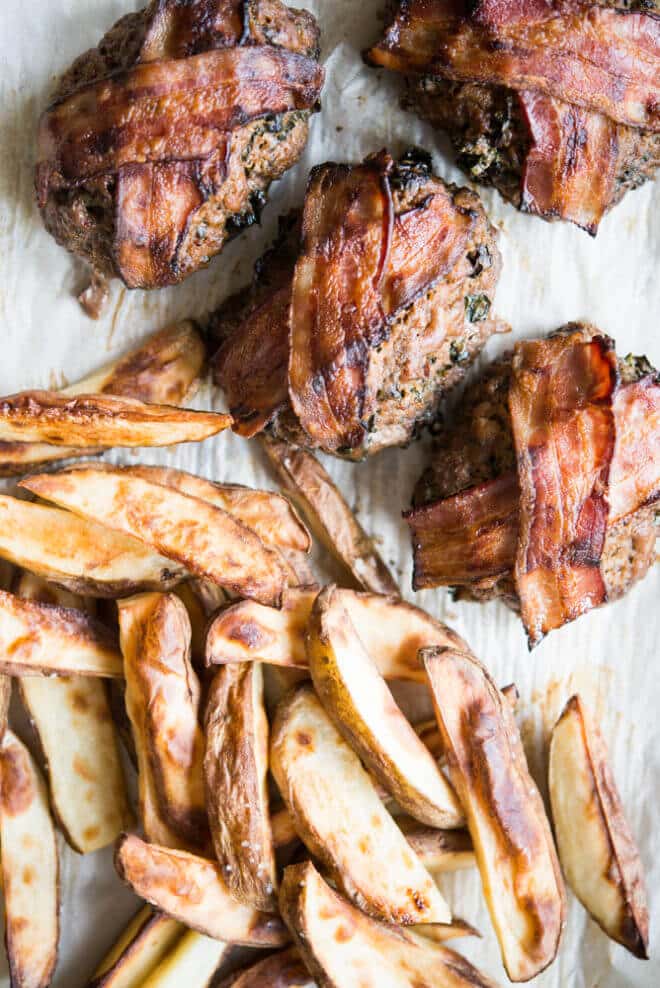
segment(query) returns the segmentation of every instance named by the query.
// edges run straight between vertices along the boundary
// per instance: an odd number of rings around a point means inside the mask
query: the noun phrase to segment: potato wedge
[[[477,865],[471,838],[467,830],[441,830],[424,826],[412,818],[399,816],[395,821],[404,834],[408,843],[429,871],[434,875],[471,868]]]
[[[236,972],[221,982],[220,988],[315,988],[315,982],[307,970],[296,948],[289,948],[271,955],[246,969]]]
[[[263,910],[274,912],[277,908],[277,880],[274,845],[269,813],[268,770],[269,727],[264,707],[262,666],[256,663],[224,666],[215,673],[208,695],[205,719],[206,749],[204,765],[208,817],[217,859],[223,867],[227,884],[238,900]]]
[[[167,589],[187,577],[185,569],[155,552],[137,540],[59,508],[30,502],[0,494],[0,557],[72,592],[84,595],[113,598],[148,589]]]
[[[310,861],[286,868],[280,890],[280,910],[307,965],[321,988],[392,988],[419,988],[423,985],[435,988],[496,988],[495,984],[456,953],[410,931],[380,922],[364,914],[326,884]]]
[[[648,958],[649,921],[642,867],[638,850],[628,824],[610,766],[606,744],[599,729],[579,696],[574,694],[568,701],[552,733],[549,757],[549,791],[560,861],[568,884],[583,905],[608,936],[642,959]]]
[[[541,798],[528,770],[522,745],[509,703],[501,694],[482,665],[470,653],[432,648],[420,652],[431,686],[450,777],[465,810],[485,896],[508,976],[513,981],[527,981],[544,969],[556,956],[565,920],[565,894],[554,844]]]
[[[80,394],[111,394],[159,404],[180,405],[194,393],[205,359],[205,347],[200,335],[191,321],[184,321],[153,334],[144,343],[117,360],[73,385],[61,389],[59,393],[71,397]],[[0,476],[10,476],[24,473],[38,465],[80,455],[80,449],[73,447],[52,446],[46,443],[0,442]],[[86,454],[104,451],[100,449],[86,449]]]
[[[316,692],[335,725],[363,762],[405,812],[431,827],[448,829],[464,826],[465,817],[453,790],[430,753],[401,712],[374,661],[365,649],[335,587],[331,585],[322,589],[313,606],[306,641],[308,662]]]
[[[168,831],[178,837],[177,846],[201,848],[207,843],[208,835],[203,773],[204,737],[199,722],[200,688],[190,660],[191,626],[184,604],[175,594],[147,593],[118,601],[120,636],[126,682],[126,707],[132,725],[139,765],[138,778],[141,812],[145,833],[150,840],[160,840]]]
[[[312,538],[287,498],[274,492],[253,489],[239,485],[217,483],[181,470],[156,466],[132,466],[125,469],[132,474],[177,490],[181,493],[198,498],[224,510],[255,532],[265,543],[298,552],[309,552]]]
[[[472,925],[455,916],[450,924],[431,924],[415,926],[412,930],[415,934],[426,938],[437,943],[443,943],[453,939],[457,939],[468,936],[473,936],[480,937],[481,935]]]
[[[215,939],[254,947],[276,947],[286,944],[288,936],[279,918],[238,902],[228,889],[219,864],[184,851],[148,844],[135,835],[124,835],[118,843],[115,855],[115,866],[120,876],[138,895],[166,914],[193,929]]]
[[[13,594],[0,590],[0,672],[19,676],[44,674],[69,675],[81,675],[120,678],[123,674],[122,658],[113,633],[95,619],[75,609],[23,600]]]
[[[281,610],[259,606],[250,601],[240,602],[221,611],[210,625],[207,636],[206,661],[209,665],[253,660],[283,666],[308,667],[305,645],[305,636],[314,601],[319,591],[318,586],[285,590]],[[426,678],[417,656],[420,648],[431,645],[465,648],[465,644],[459,636],[419,608],[391,596],[337,589],[337,596],[346,610],[366,650],[376,663],[381,675],[387,679],[401,679],[426,683]]]
[[[134,447],[167,446],[187,442],[198,442],[216,434],[231,426],[231,416],[219,413],[190,410],[168,405],[141,402],[135,399],[113,395],[86,394],[69,397],[54,391],[34,390],[20,392],[0,399],[0,442],[34,442],[80,449],[115,446]]]
[[[383,805],[370,779],[356,755],[341,737],[310,686],[303,686],[284,699],[278,708],[272,728],[271,749],[271,770],[298,832],[310,851],[320,860],[347,895],[364,910],[386,921],[408,925],[423,922],[450,922],[449,908],[431,877],[407,844],[404,837]]]
[[[368,536],[354,515],[345,499],[325,469],[311,452],[291,445],[265,434],[261,439],[267,455],[284,490],[291,496],[317,538],[352,576],[359,588],[376,593],[399,595],[398,585],[374,545],[373,539]]]
[[[21,485],[41,497],[138,539],[169,558],[178,562],[191,572],[247,597],[253,597],[263,603],[278,605],[286,582],[286,575],[276,552],[264,544],[256,534],[223,510],[208,503],[131,474],[120,468],[103,469],[83,466],[48,474],[35,475],[21,481]]]
[[[167,954],[185,932],[185,927],[171,918],[156,912],[146,904],[132,919],[101,963],[86,988],[141,988],[144,979]]]
[[[2,847],[1,865],[5,907],[5,938],[12,988],[46,988],[50,984],[57,960],[59,935],[59,866],[55,831],[49,808],[46,787],[27,749],[11,731],[7,730],[0,746],[0,839]]]
[[[211,938],[193,930],[187,930],[169,953],[145,979],[138,988],[209,988],[216,973],[230,953],[232,946],[216,939]]]

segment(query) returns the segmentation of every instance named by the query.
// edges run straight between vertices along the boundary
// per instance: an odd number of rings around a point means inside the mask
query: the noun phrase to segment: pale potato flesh
[[[193,930],[187,930],[168,954],[146,978],[138,988],[208,988],[218,969],[229,954],[231,946],[221,941],[211,938]]]
[[[185,578],[186,571],[133,538],[59,508],[30,502],[0,494],[0,557],[72,592],[90,596],[114,598],[143,589],[166,589]]]
[[[145,342],[122,357],[76,383],[60,390],[60,394],[72,397],[81,394],[112,394],[160,404],[180,405],[194,392],[205,361],[205,346],[200,336],[191,321],[184,321],[151,335]],[[0,476],[21,474],[40,464],[80,455],[79,447],[54,446],[47,443],[0,442]],[[86,454],[102,452],[102,448],[85,450]]]
[[[252,489],[246,486],[217,483],[184,471],[156,466],[137,466],[126,468],[134,475],[168,486],[221,508],[251,529],[266,543],[293,551],[307,553],[312,545],[309,533],[287,499],[281,495],[269,491]]]
[[[280,907],[282,914],[307,965],[321,988],[423,988],[496,988],[495,984],[456,953],[439,944],[398,927],[380,922],[364,914],[325,883],[310,861],[286,868],[280,891]]]
[[[87,988],[141,988],[145,978],[168,953],[185,932],[185,927],[169,917],[154,911],[150,906],[146,905],[134,916],[99,966]]]
[[[323,466],[311,452],[293,446],[266,434],[262,439],[264,447],[282,485],[298,505],[318,539],[350,573],[359,587],[367,591],[385,594],[399,594],[398,586],[371,539],[359,523],[345,499]]]
[[[193,929],[217,940],[257,947],[275,947],[283,945],[288,939],[286,931],[278,918],[241,903],[231,894],[218,863],[183,851],[149,844],[134,835],[125,835],[118,844],[115,856],[115,866],[120,876],[136,894],[166,914]]]
[[[328,586],[319,594],[313,607],[306,643],[310,670],[317,694],[336,726],[370,771],[391,794],[403,810],[430,827],[457,828],[464,824],[465,818],[454,792],[431,755],[397,705],[374,660],[365,649],[335,587]]]
[[[404,837],[383,805],[375,788],[356,755],[343,739],[310,687],[303,686],[294,694],[284,699],[277,710],[271,736],[271,770],[298,832],[310,851],[328,868],[345,893],[364,910],[389,922],[409,924],[424,922],[450,922],[450,910],[432,878],[406,842]]]
[[[509,978],[513,981],[527,981],[547,967],[556,956],[565,920],[565,895],[555,848],[541,797],[530,775],[510,704],[501,694],[481,664],[470,654],[449,649],[424,649],[421,654],[431,687],[450,776],[465,811],[487,904]]]
[[[207,640],[207,664],[242,661],[259,661],[285,666],[308,667],[305,645],[305,636],[319,587],[304,587],[284,591],[281,610],[256,606],[252,601],[243,601],[220,612],[210,627]],[[346,610],[364,647],[385,679],[402,679],[426,684],[426,677],[418,659],[419,648],[431,645],[465,647],[460,637],[420,609],[395,597],[337,589],[337,596]]]
[[[47,789],[27,749],[11,731],[7,730],[0,746],[0,828],[2,884],[4,892],[6,945],[12,988],[48,988],[57,962],[59,934],[59,867],[55,830],[49,811]]]
[[[160,840],[166,835],[176,835],[176,846],[198,848],[206,846],[208,835],[203,769],[204,738],[199,722],[200,688],[190,658],[191,626],[185,606],[175,594],[148,593],[122,600],[118,604],[120,636],[126,682],[126,708],[132,725],[139,765],[138,778],[143,825],[149,840]]]
[[[553,731],[550,746],[549,769],[549,787],[553,818],[560,860],[567,882],[579,900],[608,936],[620,943],[638,957],[646,958],[648,947],[648,913],[641,860],[627,821],[609,764],[606,745],[598,728],[580,698],[576,694],[568,702]]]
[[[136,476],[119,468],[101,469],[83,466],[49,474],[36,475],[22,481],[21,485],[47,500],[136,538],[167,557],[178,562],[191,572],[247,597],[253,597],[263,603],[278,605],[286,582],[286,575],[275,551],[264,544],[257,535],[226,512],[206,502]]]
[[[268,788],[268,759],[269,727],[264,707],[262,669],[260,664],[225,665],[216,672],[208,693],[205,719],[206,751],[204,759],[208,815],[216,856],[223,868],[228,886],[239,900],[264,910],[275,912],[277,880],[274,844],[270,820]]]
[[[121,654],[110,631],[90,616],[75,609],[23,600],[12,594],[0,590],[0,671],[17,676],[50,674],[65,675],[79,675],[121,678],[123,671]]]

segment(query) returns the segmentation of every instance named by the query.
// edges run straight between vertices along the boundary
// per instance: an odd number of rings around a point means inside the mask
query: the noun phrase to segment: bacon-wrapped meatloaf
[[[227,396],[238,433],[251,437],[265,428],[294,443],[358,460],[387,446],[403,445],[434,416],[440,400],[463,376],[497,325],[490,311],[501,265],[494,232],[475,193],[447,185],[431,173],[429,157],[415,150],[395,162],[386,151],[370,156],[361,165],[324,164],[311,171],[302,216],[284,220],[280,242],[258,263],[252,288],[227,301],[213,319],[212,330],[221,344],[214,360],[215,380]]]
[[[408,81],[405,105],[450,134],[460,166],[475,180],[495,187],[519,209],[545,218],[569,220],[595,235],[602,216],[629,190],[652,178],[660,161],[660,12],[657,1],[595,0],[402,0],[394,5],[391,20],[382,40],[366,54],[369,62],[404,74]]]
[[[88,261],[96,273],[121,278],[129,288],[154,288],[175,283],[207,264],[233,234],[257,219],[270,184],[298,160],[307,140],[309,115],[317,108],[324,74],[318,63],[319,32],[314,18],[304,10],[291,10],[278,0],[152,0],[148,8],[120,19],[95,48],[79,57],[61,79],[52,103],[41,118],[36,179],[38,202],[46,228],[61,245]]]
[[[587,324],[570,324],[550,338],[520,342],[509,355],[494,363],[467,391],[453,421],[438,435],[432,463],[416,487],[413,509],[406,515],[413,539],[415,587],[451,586],[459,599],[486,600],[499,596],[520,612],[532,646],[547,633],[596,606],[625,594],[632,584],[644,576],[655,559],[656,515],[660,499],[660,377],[645,358],[616,358],[612,341]]]

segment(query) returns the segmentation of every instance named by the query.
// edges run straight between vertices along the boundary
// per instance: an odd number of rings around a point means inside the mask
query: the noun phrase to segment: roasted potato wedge
[[[530,775],[512,709],[481,664],[470,654],[449,649],[423,649],[420,654],[431,686],[450,777],[465,810],[486,900],[510,980],[527,981],[544,969],[556,957],[565,919],[565,894],[554,844],[541,798]]]
[[[27,749],[11,731],[7,729],[0,745],[0,839],[2,847],[1,864],[5,911],[5,939],[12,988],[46,988],[50,984],[57,960],[59,935],[59,866],[55,831],[48,804],[47,789]]]
[[[118,843],[115,858],[115,865],[120,876],[137,894],[161,911],[189,927],[217,940],[257,947],[276,947],[284,945],[289,938],[279,918],[238,902],[228,889],[219,864],[184,851],[148,844],[135,835],[124,835]]]
[[[470,924],[455,916],[450,924],[434,924],[420,925],[413,928],[413,932],[432,941],[439,943],[443,943],[450,940],[462,938],[468,936],[472,936],[481,937],[480,933]]]
[[[280,891],[280,910],[307,965],[321,988],[384,988],[419,988],[423,985],[435,988],[496,988],[495,984],[455,952],[407,930],[377,921],[363,913],[326,884],[310,861],[285,869]]]
[[[138,777],[141,812],[145,833],[149,839],[155,841],[172,834],[178,838],[176,846],[199,848],[206,846],[208,835],[203,770],[204,738],[199,722],[200,688],[190,660],[191,626],[185,606],[175,594],[148,593],[118,601],[120,636],[126,682],[126,707],[132,725],[139,765]]]
[[[86,988],[135,988],[142,985],[144,979],[167,954],[184,933],[186,929],[181,924],[145,905],[132,919],[96,970]]]
[[[236,972],[221,982],[220,988],[315,988],[315,983],[304,964],[296,948],[289,948],[271,955],[246,969]]]
[[[113,395],[86,394],[70,397],[54,391],[31,390],[0,398],[0,442],[31,442],[84,449],[114,446],[134,447],[167,446],[187,442],[199,442],[222,431],[231,425],[231,415],[186,409],[173,406],[142,402],[135,399]]]
[[[311,537],[289,501],[281,495],[269,491],[252,489],[246,486],[217,483],[184,471],[156,466],[136,466],[127,468],[127,472],[177,490],[181,493],[198,498],[224,510],[255,532],[265,543],[293,551],[308,552],[311,547]]]
[[[366,651],[334,585],[321,590],[313,605],[306,642],[308,662],[316,692],[335,725],[370,771],[391,794],[403,810],[430,827],[455,828],[464,825],[465,817],[453,790],[430,753],[401,712],[378,669],[375,661]]]
[[[184,321],[153,334],[144,343],[117,360],[73,385],[61,389],[60,394],[71,397],[81,394],[112,394],[158,404],[180,405],[194,393],[205,359],[205,347],[200,335],[190,321]],[[73,447],[52,446],[46,443],[0,442],[0,476],[18,475],[44,463],[80,455],[80,449]],[[87,449],[86,454],[103,451]]]
[[[258,606],[250,601],[239,602],[220,612],[208,628],[206,659],[208,665],[252,660],[283,666],[308,667],[305,645],[305,636],[314,601],[319,591],[318,586],[285,590],[280,610]],[[374,659],[382,676],[387,679],[401,679],[426,683],[426,678],[418,659],[418,649],[428,645],[466,648],[458,635],[419,608],[391,596],[337,589],[336,594],[347,612],[367,653]]]
[[[343,496],[325,469],[311,452],[293,446],[266,434],[262,441],[269,459],[283,488],[295,502],[318,539],[352,576],[359,588],[376,593],[399,595],[399,589],[387,566],[375,548],[373,541],[360,525]]]
[[[35,476],[22,480],[21,486],[80,515],[97,520],[113,529],[135,537],[157,551],[181,564],[191,572],[247,597],[253,597],[265,604],[279,604],[287,577],[277,553],[265,545],[254,532],[218,507],[117,468],[103,469],[84,466]]]
[[[606,744],[599,729],[579,696],[574,694],[567,703],[552,733],[549,758],[549,787],[552,812],[560,860],[567,882],[579,900],[608,936],[625,947],[636,956],[644,959],[648,957],[648,913],[642,867],[637,847],[628,824],[610,766]]]
[[[256,663],[224,666],[216,672],[208,694],[205,720],[206,750],[204,761],[208,815],[216,856],[223,867],[228,887],[240,901],[259,909],[274,912],[277,908],[276,888],[277,884],[275,853],[269,813],[268,780],[269,727],[264,707],[262,666]]]
[[[120,678],[123,674],[122,658],[113,634],[95,619],[75,609],[25,600],[0,589],[0,672],[19,676],[45,674],[68,675],[81,675]]]
[[[467,830],[443,830],[427,827],[411,818],[398,816],[395,821],[404,834],[408,843],[429,871],[434,874],[463,870],[477,866],[471,838]]]
[[[185,569],[150,549],[138,540],[56,507],[34,503],[0,494],[0,556],[16,565],[68,590],[81,595],[114,598],[147,589],[167,589],[187,577]]]
[[[187,930],[167,955],[140,984],[140,988],[200,988],[209,988],[216,973],[231,951],[231,946],[219,940],[211,938],[193,930]]]
[[[423,922],[450,922],[450,910],[434,882],[410,848],[380,799],[377,792],[357,756],[342,738],[311,688],[303,686],[279,705],[273,724],[270,753],[271,770],[298,832],[310,851],[320,860],[347,895],[364,910],[388,922],[411,924]]]

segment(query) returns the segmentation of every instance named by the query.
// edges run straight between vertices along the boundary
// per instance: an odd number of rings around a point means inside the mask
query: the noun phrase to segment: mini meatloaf
[[[611,343],[589,324],[571,324],[544,341],[527,341],[494,363],[467,389],[457,410],[436,435],[431,462],[415,487],[412,510],[406,514],[413,538],[416,588],[445,585],[453,588],[456,599],[483,601],[499,597],[519,612],[520,608],[520,531],[539,529],[546,561],[557,532],[543,530],[549,519],[564,515],[580,519],[584,529],[558,551],[555,570],[564,558],[574,558],[599,570],[602,597],[589,605],[619,598],[644,575],[655,560],[656,522],[660,492],[660,378],[645,358],[615,358]],[[522,427],[512,423],[512,387],[527,350],[541,346],[558,347],[567,339],[571,340],[570,360],[565,351],[553,358],[558,378],[556,407],[542,394],[543,376],[536,365],[521,386],[540,401],[529,418],[535,424],[524,440]],[[597,348],[612,390],[601,389],[593,402],[593,421],[578,417],[591,407],[574,399],[584,395],[576,366],[590,387],[597,375],[583,371],[591,348]],[[525,459],[540,473],[548,444],[553,450],[553,476],[532,478],[533,498],[545,513],[524,523]],[[576,489],[594,496],[581,516],[583,504],[571,502]],[[547,491],[555,489],[561,500],[549,505]],[[574,461],[560,462],[567,449],[577,455]],[[596,537],[586,527],[598,528],[598,516],[604,521]],[[567,385],[558,382],[577,382],[572,393]],[[644,477],[637,469],[644,463]]]
[[[257,265],[252,287],[227,301],[212,319],[212,332],[220,345],[214,360],[215,381],[225,392],[239,434],[251,436],[266,428],[290,442],[356,460],[390,446],[404,446],[435,418],[440,400],[459,382],[498,324],[491,311],[501,266],[494,230],[474,192],[448,185],[432,173],[429,157],[415,149],[396,162],[384,151],[355,166],[327,164],[312,170],[302,217],[289,216],[281,224],[280,240]]]
[[[660,161],[660,122],[657,109],[660,92],[660,23],[658,5],[652,0],[574,4],[571,0],[557,0],[546,5],[504,4],[502,0],[450,3],[446,0],[408,0],[391,5],[391,19],[382,41],[366,54],[370,63],[403,73],[408,83],[403,105],[449,134],[457,155],[457,163],[474,181],[493,186],[516,207],[549,220],[568,219],[595,235],[602,216],[630,190],[653,178]]]
[[[319,66],[319,32],[315,19],[305,10],[291,10],[279,0],[153,0],[145,9],[121,18],[95,48],[80,56],[60,80],[53,101],[41,120],[36,182],[38,202],[46,228],[61,245],[88,262],[99,275],[121,278],[129,288],[152,288],[177,283],[209,262],[229,238],[258,219],[270,185],[299,159],[307,140],[310,114],[317,109],[324,72]]]

